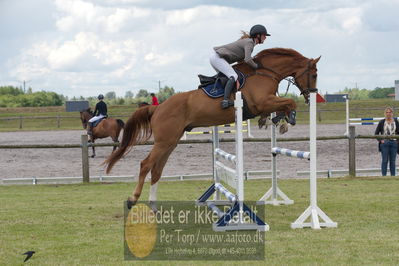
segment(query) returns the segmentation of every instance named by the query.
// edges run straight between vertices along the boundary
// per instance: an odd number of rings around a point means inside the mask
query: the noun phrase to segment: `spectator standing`
[[[396,155],[398,151],[398,144],[397,139],[380,139],[379,142],[379,150],[381,153],[382,158],[381,167],[382,176],[387,176],[387,166],[389,161],[391,177],[396,175]],[[399,135],[399,124],[398,120],[394,117],[393,112],[393,108],[387,107],[384,113],[386,117],[379,122],[375,131],[375,135],[383,135],[388,136],[395,135]]]

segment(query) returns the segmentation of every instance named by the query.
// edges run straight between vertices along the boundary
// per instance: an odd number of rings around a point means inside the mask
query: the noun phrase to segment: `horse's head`
[[[320,60],[321,56],[319,57],[315,59],[308,59],[305,65],[301,68],[296,71],[293,76],[295,81],[294,84],[298,87],[305,99],[306,103],[310,102],[309,101],[310,90],[316,89],[317,81],[317,62]]]
[[[309,59],[305,57],[298,52],[292,49],[278,48],[273,48],[271,49],[266,49],[262,51],[255,57],[255,61],[260,65],[259,71],[261,75],[263,69],[267,71],[262,75],[266,76],[269,76],[279,82],[283,79],[285,79],[290,76],[294,78],[294,81],[288,80],[298,87],[304,97],[307,103],[309,99],[309,89],[316,89],[317,71],[316,65],[320,58],[314,59]]]
[[[82,124],[83,128],[86,129],[87,127],[88,121],[93,117],[92,112],[90,108],[88,108],[88,109],[80,111],[80,117]]]

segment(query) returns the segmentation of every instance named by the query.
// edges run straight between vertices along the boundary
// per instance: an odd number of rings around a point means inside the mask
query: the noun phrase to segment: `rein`
[[[257,69],[261,70],[263,69],[271,72],[277,76],[277,77],[267,73],[260,72],[256,70],[252,73],[246,75],[246,77],[250,77],[256,75],[264,76],[267,77],[271,78],[279,83],[283,79],[287,81],[288,83],[286,91],[284,96],[286,96],[289,90],[290,84],[294,85],[301,91],[300,95],[304,95],[305,96],[309,94],[311,89],[310,88],[310,66],[311,60],[308,60],[308,67],[299,75],[296,78],[300,78],[302,76],[306,73],[308,74],[307,77],[307,87],[306,89],[302,89],[295,81],[294,77],[289,77],[283,78],[281,74],[270,68],[263,65],[260,60],[256,60],[258,61],[259,68]]]

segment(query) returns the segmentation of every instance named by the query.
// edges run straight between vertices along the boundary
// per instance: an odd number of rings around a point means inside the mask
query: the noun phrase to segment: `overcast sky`
[[[322,93],[339,91],[347,87],[369,88],[394,86],[394,80],[399,80],[399,0],[380,1],[366,0],[333,0],[329,1],[311,0],[273,0],[269,1],[253,0],[237,1],[161,0],[0,0],[0,86],[8,85],[21,86],[24,80],[35,90],[50,90],[68,96],[93,96],[115,90],[117,96],[124,96],[127,90],[137,93],[139,89],[146,89],[152,92],[158,92],[158,80],[163,85],[173,86],[177,92],[196,89],[198,83],[197,74],[214,74],[208,58],[213,46],[229,43],[239,38],[241,30],[249,30],[253,24],[264,24],[271,35],[263,45],[256,46],[253,55],[263,49],[277,47],[292,48],[309,58],[322,57],[318,65],[319,72],[318,86]]]

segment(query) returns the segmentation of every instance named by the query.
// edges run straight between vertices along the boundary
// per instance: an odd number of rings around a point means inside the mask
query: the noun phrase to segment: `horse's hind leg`
[[[94,158],[95,156],[95,148],[96,147],[92,146],[92,156],[90,157]],[[90,141],[93,146],[95,140],[94,139],[92,136]]]
[[[116,137],[112,137],[112,139],[114,144],[119,143],[118,138],[119,137],[114,138]],[[113,152],[117,149],[117,145],[114,145],[113,148],[112,152]]]
[[[169,153],[170,153],[169,150],[171,146],[170,143],[155,143],[153,148],[149,155],[141,162],[140,169],[139,178],[133,193],[133,196],[128,198],[128,208],[129,208],[135,204],[138,200],[141,194],[144,185],[145,179],[148,173],[155,165],[161,161],[163,157]],[[176,145],[175,143],[172,147]]]
[[[156,202],[157,200],[157,194],[158,182],[160,179],[165,165],[170,155],[173,151],[175,147],[173,147],[169,149],[169,150],[154,166],[151,171],[151,183],[149,197],[149,202],[151,209],[155,212],[157,212]]]

